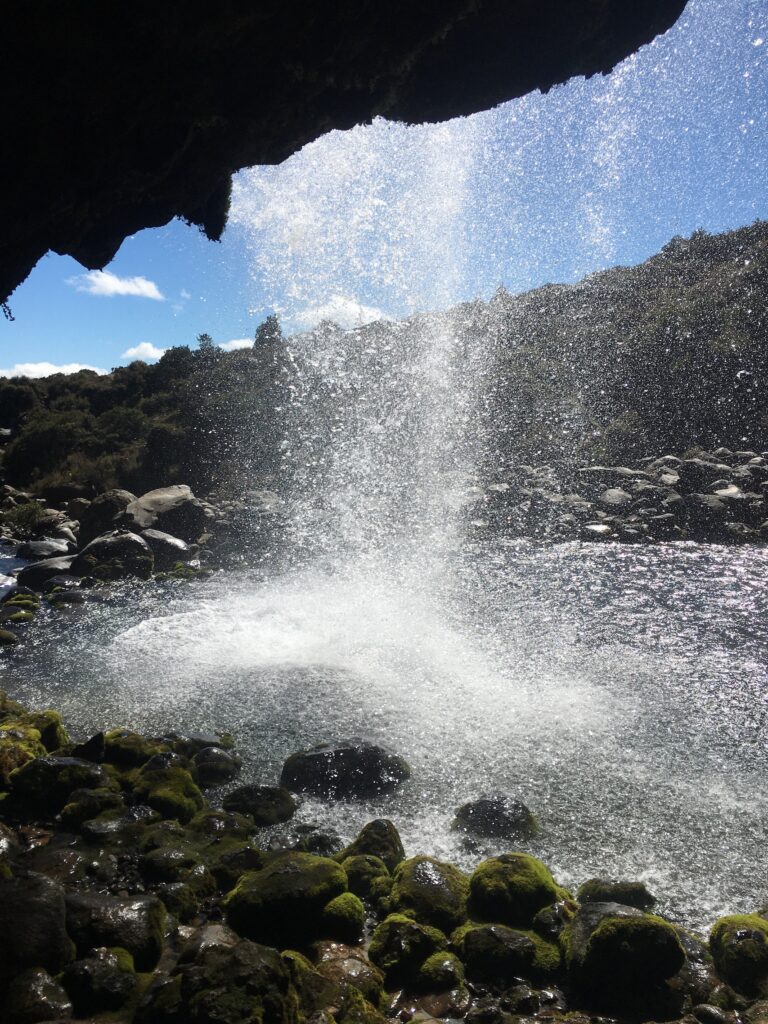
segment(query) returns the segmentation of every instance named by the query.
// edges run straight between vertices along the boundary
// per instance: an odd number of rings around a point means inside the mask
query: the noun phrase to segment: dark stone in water
[[[294,815],[297,805],[287,788],[255,785],[245,785],[233,790],[224,797],[223,806],[226,811],[236,812],[251,815],[257,825],[266,826],[288,821]]]
[[[215,746],[209,746],[198,752],[192,759],[196,769],[199,784],[204,787],[216,785],[230,780],[239,772],[241,765],[240,758],[236,755]]]
[[[39,560],[68,554],[70,550],[70,545],[64,540],[49,538],[45,538],[37,541],[28,541],[20,545],[16,553],[19,559]]]
[[[482,837],[503,839],[520,838],[528,838],[538,833],[539,827],[536,817],[521,801],[504,796],[499,797],[483,797],[465,804],[458,809],[452,825],[454,829]]]
[[[577,893],[577,900],[581,903],[617,903],[646,911],[656,903],[655,897],[650,893],[645,884],[639,881],[620,881],[602,878],[593,878],[582,884]]]
[[[17,976],[8,986],[4,1000],[0,1001],[5,1013],[3,1020],[10,1024],[35,1024],[39,1022],[71,1019],[73,1007],[64,988],[44,970],[34,967]]]
[[[67,930],[74,940],[80,953],[86,953],[96,946],[123,947],[133,956],[137,971],[151,971],[158,962],[162,948],[166,916],[163,904],[155,896],[140,896],[129,898],[120,898],[99,894],[69,893],[66,898],[67,920]]]
[[[74,948],[65,928],[65,906],[64,889],[60,884],[42,875],[31,873],[0,880],[0,982],[6,982],[28,967],[40,967],[55,973],[74,957]]]
[[[382,746],[360,738],[354,738],[336,743],[327,743],[291,755],[285,763],[281,775],[281,784],[290,789],[332,799],[355,798],[367,798],[391,792],[410,776],[410,768],[402,757]]]

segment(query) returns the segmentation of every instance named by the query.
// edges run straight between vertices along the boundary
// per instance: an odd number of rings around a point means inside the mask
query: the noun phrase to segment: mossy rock
[[[52,709],[38,712],[28,712],[24,717],[25,721],[38,730],[40,734],[41,740],[47,751],[52,752],[67,746],[70,742],[69,736],[64,726],[61,715]]]
[[[229,838],[247,838],[255,833],[254,822],[246,816],[235,812],[226,812],[221,810],[206,808],[195,815],[187,825],[187,830],[197,834],[213,838],[225,836]]]
[[[2,1019],[5,1024],[33,1024],[40,1021],[48,1021],[56,1019],[66,1020],[70,1018],[72,1013],[72,1004],[66,991],[50,974],[40,968],[30,968],[17,975],[0,995],[0,1009],[4,1010]]]
[[[129,730],[123,729],[115,729],[105,733],[105,740],[104,761],[123,767],[137,767],[142,765],[156,754],[167,751],[169,747],[160,741],[149,739]]]
[[[336,859],[342,861],[350,857],[361,855],[372,855],[381,859],[391,873],[405,858],[404,848],[398,832],[394,824],[389,819],[376,819],[366,824],[354,841],[337,855]]]
[[[302,1012],[307,1017],[320,1012],[331,1006],[339,1006],[342,999],[342,991],[339,985],[318,971],[312,963],[302,954],[294,950],[284,950],[281,956],[288,968],[294,986],[299,996]]]
[[[28,714],[28,709],[10,697],[5,690],[0,689],[0,723],[4,723],[9,720],[14,720],[22,718]]]
[[[124,798],[121,793],[106,787],[91,789],[78,789],[69,794],[68,801],[61,810],[61,816],[62,826],[66,829],[77,830],[84,822],[98,817],[106,812],[121,812],[125,806]]]
[[[330,859],[304,853],[293,852],[280,855],[260,870],[244,874],[235,888],[226,896],[225,903],[227,922],[239,934],[258,942],[263,942],[283,948],[300,948],[322,935],[324,910],[330,901],[347,891],[347,877],[341,866]]]
[[[717,971],[726,982],[743,995],[751,997],[768,993],[768,920],[757,914],[732,915],[721,918],[715,923],[710,934],[710,947]]]
[[[8,617],[7,621],[15,625],[24,624],[33,621],[35,617],[34,612],[27,610],[20,610],[15,612]]]
[[[577,901],[581,903],[612,902],[627,906],[631,906],[641,910],[648,910],[656,903],[656,899],[648,890],[644,883],[639,881],[625,881],[600,878],[595,878],[587,881],[581,885],[576,894]]]
[[[377,1010],[359,991],[350,986],[347,990],[341,1010],[335,1015],[338,1024],[391,1024],[391,1021]]]
[[[581,906],[573,920],[563,931],[561,941],[566,965],[571,982],[591,1005],[619,1015],[634,1010],[645,1013],[666,996],[665,982],[679,972],[686,960],[684,949],[674,928],[660,917],[614,903],[589,903]]]
[[[200,900],[192,887],[184,882],[177,881],[163,883],[155,887],[154,892],[162,901],[168,911],[183,924],[190,923],[200,911]]]
[[[114,789],[114,784],[102,767],[78,758],[48,755],[36,758],[10,774],[10,786],[9,805],[17,814],[50,816],[60,813],[69,800],[72,793],[80,789]]]
[[[566,890],[557,885],[546,865],[532,856],[524,853],[510,853],[484,861],[475,870],[470,879],[470,913],[479,919],[513,926],[528,927],[539,909],[571,896]]]
[[[361,992],[365,998],[376,1005],[380,1003],[383,993],[384,975],[369,959],[365,950],[360,946],[351,946],[329,940],[323,940],[313,945],[312,952],[316,970],[329,980],[333,982],[340,992],[345,992],[351,986]]]
[[[175,819],[183,823],[190,821],[204,806],[204,798],[189,772],[184,768],[173,766],[154,769],[143,769],[138,772],[133,782],[133,794],[136,800],[155,810],[165,818]]]
[[[422,965],[417,976],[417,986],[420,991],[432,993],[439,993],[459,988],[463,985],[465,978],[464,965],[454,953],[444,951],[432,954]]]
[[[558,946],[544,939],[534,931],[513,929],[501,924],[470,924],[461,927],[451,936],[451,943],[458,952],[471,980],[505,988],[521,977],[537,983],[549,982],[558,975],[561,964],[561,954]]]
[[[297,803],[289,791],[283,787],[244,785],[226,794],[222,802],[225,810],[251,816],[257,826],[268,826],[288,821],[294,814],[297,808]]]
[[[341,863],[347,875],[350,891],[362,899],[371,899],[371,888],[375,879],[383,877],[389,880],[389,890],[391,890],[391,881],[387,867],[381,858],[373,855],[356,855],[345,858]]]
[[[39,731],[22,720],[7,719],[0,727],[0,790],[9,789],[12,773],[37,757],[45,755],[46,749],[43,745]]]
[[[327,904],[323,911],[322,919],[323,936],[348,944],[355,944],[361,941],[365,923],[365,911],[361,900],[351,892],[345,892],[336,897]]]
[[[448,948],[448,938],[439,929],[422,924],[402,914],[391,914],[375,929],[368,953],[372,962],[384,972],[388,985],[416,983],[421,965],[434,953],[445,952]]]
[[[68,965],[63,972],[62,981],[72,1001],[75,1013],[78,1017],[100,1012],[118,1010],[131,998],[138,984],[133,958],[127,950],[119,947],[109,948],[102,947],[93,951],[92,955]]]
[[[11,647],[19,642],[19,638],[13,632],[4,629],[0,629],[0,647]]]
[[[100,947],[119,947],[128,951],[133,957],[137,971],[145,972],[154,969],[162,952],[167,918],[165,906],[155,895],[148,895],[123,898],[88,892],[69,892],[66,897],[66,909],[67,930],[76,944],[79,956],[88,956],[92,949]]]
[[[421,922],[449,932],[467,920],[467,900],[469,892],[469,881],[466,875],[452,865],[427,856],[417,856],[401,863],[394,872],[390,903],[392,911],[408,913]]]

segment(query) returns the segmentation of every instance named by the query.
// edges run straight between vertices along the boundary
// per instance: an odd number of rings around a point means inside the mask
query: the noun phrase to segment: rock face
[[[177,4],[157,5],[142,12],[105,4],[99,11],[17,4],[5,13],[3,30],[8,44],[0,70],[6,142],[13,156],[0,173],[0,301],[4,300],[48,249],[72,255],[88,268],[104,267],[129,233],[180,217],[199,226],[209,238],[219,238],[227,220],[231,173],[245,166],[279,162],[324,131],[353,126],[378,114],[409,121],[438,120],[483,109],[536,88],[546,89],[574,75],[604,72],[676,21],[685,0],[650,0],[638,6],[619,0],[541,0],[510,4],[504,0],[431,0],[415,6],[402,0],[385,5],[365,0],[317,8],[268,0],[249,10],[225,4],[192,13]]]
[[[403,758],[384,747],[357,737],[334,744],[324,744],[290,755],[282,769],[281,784],[289,789],[329,798],[367,798],[393,791],[410,776],[410,768]]]

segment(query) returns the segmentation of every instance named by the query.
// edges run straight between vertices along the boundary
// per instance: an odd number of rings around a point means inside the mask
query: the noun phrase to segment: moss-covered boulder
[[[381,858],[373,855],[355,855],[344,858],[341,863],[348,877],[349,890],[362,899],[370,899],[375,880],[381,878],[389,879],[390,875],[386,865]]]
[[[88,957],[69,964],[62,975],[62,982],[72,1002],[76,1016],[84,1016],[94,1013],[119,1009],[130,999],[139,982],[135,972],[133,958],[126,949],[99,947]]]
[[[345,892],[331,900],[323,910],[322,919],[322,929],[324,936],[348,944],[355,944],[361,940],[363,933],[365,921],[365,911],[361,900],[351,892]]]
[[[601,878],[593,878],[582,884],[575,895],[579,903],[612,902],[627,906],[631,906],[641,910],[648,910],[656,903],[656,899],[649,891],[644,883],[640,881],[626,881]]]
[[[152,768],[149,764],[131,776],[133,796],[139,802],[145,804],[166,818],[175,819],[183,823],[190,821],[204,806],[204,799],[189,771],[182,767],[173,764],[167,767]]]
[[[45,710],[37,712],[28,712],[25,717],[25,721],[40,732],[41,741],[48,752],[53,752],[67,746],[70,742],[68,734],[64,726],[61,715],[53,710]]]
[[[710,947],[716,968],[721,977],[740,993],[747,996],[768,995],[768,919],[756,914],[726,916],[716,922],[710,934]]]
[[[385,1016],[357,990],[351,986],[346,992],[342,1006],[336,1013],[335,1018],[338,1024],[390,1024],[389,1019]]]
[[[329,1007],[340,1006],[342,999],[342,990],[340,986],[317,970],[307,957],[295,950],[284,950],[281,957],[287,966],[301,1006],[302,1013],[308,1017],[326,1011]]]
[[[78,789],[69,794],[67,801],[61,811],[61,820],[63,828],[75,831],[79,829],[83,822],[96,818],[103,814],[111,812],[120,813],[125,809],[125,800],[122,793],[109,788],[102,787],[93,789]]]
[[[290,852],[279,856],[261,870],[246,873],[225,899],[227,922],[239,934],[247,938],[284,948],[300,948],[322,936],[324,910],[330,901],[347,891],[347,877],[340,865],[329,859],[304,853]]]
[[[128,951],[133,958],[137,971],[149,971],[155,967],[161,954],[166,922],[166,909],[156,896],[140,896],[121,898],[102,894],[70,892],[66,898],[66,912],[67,930],[76,943],[79,955],[86,956],[96,947],[119,947]]]
[[[257,826],[267,826],[285,822],[292,818],[297,808],[297,803],[289,791],[283,787],[255,785],[244,785],[231,791],[224,796],[223,803],[224,810],[251,816]]]
[[[590,1006],[619,1014],[633,1010],[649,1012],[654,1006],[663,1002],[667,993],[665,982],[678,973],[685,963],[685,953],[675,929],[659,917],[613,903],[589,903],[581,906],[571,922],[564,930],[561,937],[565,962],[571,982]]]
[[[23,721],[8,719],[0,725],[0,791],[8,789],[10,785],[11,774],[16,770],[36,758],[45,754],[46,750],[43,744],[38,730]]]
[[[473,924],[469,923],[457,930],[450,939],[466,968],[469,979],[506,989],[517,978],[525,978],[533,982],[550,982],[560,970],[561,958],[559,947],[543,938],[532,930],[520,931],[501,924]]]
[[[401,863],[394,872],[390,903],[393,911],[407,913],[423,923],[431,925],[445,931],[451,931],[467,919],[468,877],[452,865],[427,856],[417,856]]]
[[[528,927],[539,910],[569,896],[568,892],[556,884],[547,866],[532,856],[522,853],[510,853],[484,861],[475,870],[470,879],[470,910],[472,915],[482,920],[515,926]]]
[[[402,914],[390,914],[376,929],[371,940],[369,955],[371,961],[383,971],[388,985],[409,984],[415,983],[422,964],[435,953],[448,950],[448,940],[444,933],[436,928],[422,924]]]
[[[395,825],[389,819],[375,819],[364,826],[355,840],[346,847],[335,858],[342,861],[350,857],[361,855],[372,855],[381,859],[391,873],[405,858],[405,854],[402,842]]]
[[[455,954],[446,951],[442,951],[433,954],[424,961],[419,970],[416,982],[417,988],[422,991],[436,993],[458,988],[464,983],[465,973],[463,964]]]
[[[133,767],[139,767],[156,754],[169,750],[169,746],[161,741],[147,738],[127,729],[119,728],[108,731],[104,736],[104,761],[124,768]]]
[[[51,755],[35,758],[12,773],[10,777],[10,790],[8,805],[14,813],[29,816],[53,816],[61,811],[75,791],[83,789],[114,789],[116,785],[102,767],[78,758]]]

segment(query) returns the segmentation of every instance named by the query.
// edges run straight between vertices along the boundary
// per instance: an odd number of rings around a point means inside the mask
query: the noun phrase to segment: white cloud
[[[0,369],[0,377],[14,377],[21,376],[31,378],[45,377],[55,374],[72,374],[84,370],[91,370],[101,375],[108,374],[108,370],[81,363],[55,364],[48,362],[39,362],[37,363],[18,363],[8,369]]]
[[[180,298],[186,301],[192,298],[191,294],[188,290],[183,288],[180,293]]]
[[[166,350],[155,345],[149,342],[142,342],[124,351],[121,358],[128,359],[136,359],[145,361],[152,360],[158,360],[162,357]]]
[[[140,276],[122,278],[108,271],[96,270],[67,279],[67,283],[74,287],[79,291],[98,296],[136,296],[164,302],[165,297],[154,282]]]
[[[292,320],[301,329],[310,329],[316,326],[323,320],[330,320],[338,324],[346,330],[379,320],[387,320],[391,318],[378,308],[363,305],[354,298],[336,294],[326,303],[312,307],[308,307],[292,316]]]
[[[253,348],[253,339],[235,339],[222,343],[218,346],[225,351],[230,352],[237,350],[249,348]]]

